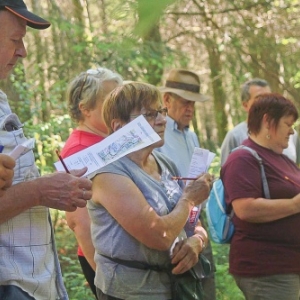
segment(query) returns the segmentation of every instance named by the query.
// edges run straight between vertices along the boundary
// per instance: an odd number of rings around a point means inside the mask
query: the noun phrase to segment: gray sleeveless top
[[[91,228],[93,241],[96,250],[95,255],[95,259],[97,266],[95,282],[96,286],[104,293],[122,299],[142,300],[171,299],[169,277],[165,273],[148,270],[141,270],[127,267],[111,261],[100,255],[101,254],[126,260],[134,260],[147,263],[151,265],[158,265],[163,266],[170,263],[170,252],[151,249],[141,243],[124,230],[106,210],[103,206],[95,204],[92,200],[88,202],[88,207],[92,223]],[[178,174],[176,167],[169,159],[162,154],[158,153],[153,153],[162,170],[161,181],[157,181],[150,176],[128,158],[124,157],[102,168],[93,174],[95,176],[102,173],[113,173],[128,177],[134,182],[144,195],[146,200],[159,216],[166,215],[173,209],[181,196],[183,187],[179,185],[177,181],[172,180],[171,177]],[[183,229],[181,236],[186,237]],[[131,220],[135,223],[139,220]],[[119,204],[122,205],[122,198]],[[111,184],[117,184],[116,181]]]

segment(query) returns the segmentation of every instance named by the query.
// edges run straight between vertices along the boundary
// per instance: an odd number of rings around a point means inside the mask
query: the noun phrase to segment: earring
[[[269,141],[270,138],[270,135],[268,134],[267,133],[266,137]]]

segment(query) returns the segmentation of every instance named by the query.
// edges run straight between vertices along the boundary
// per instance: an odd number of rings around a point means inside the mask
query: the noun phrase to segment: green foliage
[[[215,276],[216,280],[216,299],[221,300],[240,300],[244,299],[243,295],[237,286],[232,276],[228,272],[228,255],[230,246],[227,244],[222,245],[211,242],[213,251],[214,260],[216,267],[216,272]]]
[[[61,116],[52,116],[49,122],[47,122],[40,124],[33,124],[32,119],[25,123],[25,132],[28,137],[34,137],[36,142],[34,152],[36,160],[36,163],[40,170],[41,174],[46,174],[54,171],[54,164],[57,160],[56,149],[60,150],[63,146],[69,135],[73,127],[74,127],[69,116],[67,115],[63,115]]]
[[[220,165],[221,165],[220,154],[220,150],[221,152],[220,148],[217,148],[215,154],[216,152],[216,155],[214,159],[210,165],[208,172],[216,177],[219,177]]]
[[[35,32],[40,38],[40,44],[28,34],[25,40],[30,50],[25,61],[16,67],[10,80],[11,84],[3,89],[9,93],[12,110],[17,113],[25,124],[26,136],[36,138],[35,157],[42,174],[54,171],[53,164],[57,159],[55,150],[60,149],[74,126],[67,115],[66,104],[64,97],[67,83],[72,77],[96,64],[116,70],[127,80],[139,80],[158,84],[162,72],[174,67],[183,67],[195,70],[198,74],[207,74],[203,87],[208,86],[207,92],[219,102],[226,98],[226,115],[233,125],[245,119],[245,114],[241,108],[239,97],[239,85],[254,75],[267,79],[276,90],[285,93],[299,103],[300,78],[299,65],[299,37],[296,30],[299,26],[299,0],[273,1],[191,1],[161,0],[99,1],[75,1],[71,4],[63,1],[53,1],[42,15],[52,20],[52,27],[48,30]],[[52,216],[55,224],[57,244],[65,281],[71,299],[94,299],[86,285],[76,255],[76,243],[73,233],[67,228],[63,212],[52,211]],[[217,299],[243,299],[232,278],[228,273],[228,245],[219,245],[212,243],[216,265]],[[214,124],[215,118],[203,118],[204,110],[202,116],[198,121],[199,127],[198,135],[204,137],[200,145],[215,152],[213,135],[222,130]],[[208,171],[219,178],[220,160],[220,149],[216,149],[217,154]],[[220,61],[217,66],[213,58],[209,64],[207,44],[215,45]],[[225,91],[224,95],[214,95],[211,86],[214,82]],[[160,36],[154,35],[145,41],[145,37],[157,23]],[[218,109],[218,119],[222,117],[224,104],[220,108],[209,106],[211,110]],[[43,66],[35,62],[43,60]],[[37,60],[42,54],[44,59]],[[211,80],[206,79],[213,73]]]
[[[105,40],[100,40],[97,38],[93,39],[94,50],[94,54],[96,58],[93,63],[115,70],[121,74],[125,80],[135,80],[148,82],[154,84],[158,81],[154,82],[153,78],[161,79],[160,71],[164,69],[165,67],[174,66],[176,61],[181,62],[186,61],[186,56],[169,48],[163,43],[152,41],[143,42],[131,36],[121,38],[117,33],[112,33],[107,36]],[[151,71],[149,67],[151,64]]]
[[[140,17],[135,29],[136,33],[141,36],[147,33],[152,24],[156,23],[164,12],[168,5],[170,5],[177,1],[175,0],[151,0],[153,1],[145,0],[138,0],[139,17]]]

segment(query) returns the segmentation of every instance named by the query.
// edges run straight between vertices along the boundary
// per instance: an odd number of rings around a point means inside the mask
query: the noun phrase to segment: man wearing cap
[[[86,201],[91,198],[91,181],[87,179],[78,177],[85,173],[86,169],[74,171],[77,176],[61,172],[40,177],[39,173],[34,161],[34,156],[32,150],[18,157],[14,171],[13,184],[0,199],[0,299],[13,300],[38,299],[48,300],[57,299],[64,300],[68,298],[63,282],[55,246],[54,236],[48,207],[62,210],[73,211],[86,205]],[[49,27],[50,23],[28,11],[25,3],[21,0],[0,0],[0,79],[7,78],[19,58],[27,57],[23,41],[26,31],[26,26],[38,29],[45,29]],[[4,148],[2,153],[8,153],[17,145],[27,141],[22,129],[22,124],[16,114],[12,113],[5,94],[0,89],[0,140]]]
[[[169,73],[164,87],[161,87],[160,90],[163,94],[163,101],[168,110],[167,120],[164,138],[164,145],[156,150],[171,158],[179,170],[181,176],[187,176],[189,171],[190,164],[193,153],[195,147],[200,147],[197,135],[189,129],[189,125],[193,117],[195,108],[195,102],[202,102],[206,101],[210,98],[200,93],[200,80],[197,74],[188,70],[180,69],[172,69]],[[215,293],[214,272],[210,276],[202,280],[205,300],[215,300]],[[210,243],[209,242],[203,253],[210,261],[214,270],[212,251]]]

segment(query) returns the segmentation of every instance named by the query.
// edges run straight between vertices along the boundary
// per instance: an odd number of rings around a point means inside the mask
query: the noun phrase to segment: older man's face
[[[195,108],[195,103],[194,101],[190,101],[179,96],[168,93],[164,95],[164,101],[165,105],[168,109],[168,116],[170,117],[177,122],[179,131],[180,130],[182,130],[189,125],[193,117],[194,112]]]
[[[0,79],[6,78],[17,62],[18,58],[26,57],[27,54],[24,46],[23,39],[26,33],[26,21],[5,10],[0,10]]]
[[[252,105],[257,99],[257,97],[261,95],[266,93],[270,93],[271,91],[270,87],[268,86],[263,87],[255,85],[251,85],[253,86],[250,86],[249,91],[250,96],[249,100],[242,103],[243,106],[247,113],[249,113],[249,111]]]

